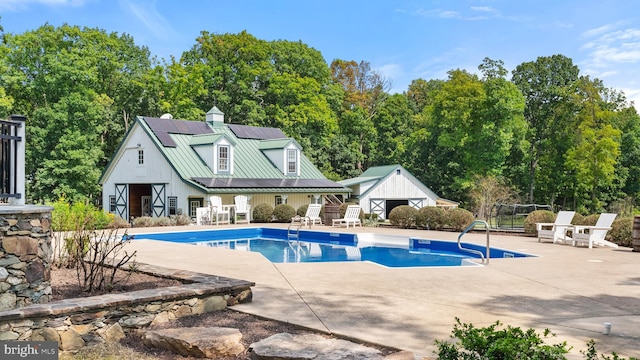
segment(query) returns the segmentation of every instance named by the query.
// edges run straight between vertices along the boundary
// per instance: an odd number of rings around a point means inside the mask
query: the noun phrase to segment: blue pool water
[[[299,231],[297,240],[289,239],[287,229],[261,228],[241,228],[216,230],[144,234],[134,235],[134,239],[145,239],[158,240],[237,250],[258,252],[274,263],[331,262],[344,261],[367,261],[390,267],[464,266],[478,266],[477,262],[471,260],[479,257],[472,253],[461,251],[455,242],[372,234],[355,234],[315,231]],[[526,257],[531,255],[491,247],[491,258],[509,258]],[[463,247],[480,251],[486,256],[486,247],[463,242]]]

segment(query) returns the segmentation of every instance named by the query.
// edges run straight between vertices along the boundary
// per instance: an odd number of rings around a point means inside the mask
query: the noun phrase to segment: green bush
[[[597,223],[599,216],[599,214],[592,214],[582,217],[582,218],[578,220],[581,222],[571,222],[577,225],[593,226]]]
[[[271,222],[273,217],[274,209],[271,205],[264,203],[262,204],[258,204],[253,210],[252,218],[253,222],[260,223],[266,223]]]
[[[301,217],[304,217],[308,208],[309,204],[303,204],[297,209],[296,214],[297,215]]]
[[[574,215],[573,220],[572,218],[571,224],[576,225],[577,225],[581,224],[584,220],[584,216],[579,213],[576,212]]]
[[[285,204],[279,204],[274,208],[273,215],[275,219],[274,221],[282,223],[291,222],[291,219],[296,216],[296,211],[291,205]]]
[[[72,204],[62,198],[50,205],[53,207],[52,216],[52,227],[53,231],[75,231],[79,229],[89,229],[94,230],[107,228],[113,220],[114,215],[106,212],[101,209],[97,208],[91,204],[79,201]]]
[[[612,229],[607,233],[607,237],[610,237],[610,241],[611,241],[619,245],[619,246],[632,247],[632,238],[634,217],[627,217],[614,220],[612,225]]]
[[[485,328],[477,328],[472,324],[462,324],[457,317],[451,337],[460,341],[450,343],[445,341],[436,341],[438,359],[443,360],[474,359],[550,359],[564,359],[568,351],[566,342],[547,346],[544,341],[549,335],[554,336],[546,329],[541,337],[534,329],[522,330],[518,327],[507,326],[503,329],[497,329],[502,325],[499,321]]]
[[[431,206],[427,206],[419,209],[416,218],[416,225],[421,228],[424,228],[428,230],[439,230],[444,226],[446,214],[445,215],[445,210],[439,207]]]
[[[455,231],[462,231],[472,223],[475,219],[474,215],[469,211],[465,209],[459,208],[452,208],[445,211],[445,222],[448,227]]]
[[[556,216],[552,211],[548,210],[536,210],[530,213],[529,213],[524,222],[524,229],[525,233],[532,234],[537,234],[536,223],[554,223]]]
[[[410,228],[415,226],[416,222],[416,217],[418,210],[408,205],[402,205],[394,208],[390,211],[389,216],[390,223],[395,226],[402,228]]]

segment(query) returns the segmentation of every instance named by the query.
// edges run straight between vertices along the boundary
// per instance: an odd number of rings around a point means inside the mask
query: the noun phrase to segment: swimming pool
[[[368,233],[354,234],[344,233],[300,230],[296,239],[290,239],[286,229],[268,228],[240,228],[230,229],[161,233],[139,234],[132,237],[138,239],[160,240],[236,250],[259,252],[273,263],[337,262],[350,261],[366,261],[389,267],[475,266],[480,266],[474,259],[480,259],[475,254],[461,251],[455,242]],[[491,247],[491,258],[513,258],[528,257],[532,255]],[[463,247],[479,251],[486,255],[486,247],[463,242]]]

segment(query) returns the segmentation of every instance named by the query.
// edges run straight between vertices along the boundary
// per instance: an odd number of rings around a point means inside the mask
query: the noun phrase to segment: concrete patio
[[[628,248],[578,248],[568,245],[537,242],[536,238],[515,235],[491,234],[491,246],[535,254],[539,257],[519,259],[492,259],[488,266],[440,268],[388,268],[365,262],[335,263],[299,263],[273,264],[257,253],[220,249],[158,241],[136,240],[126,246],[137,251],[137,261],[145,263],[223,276],[255,282],[253,302],[234,306],[236,310],[309,327],[344,336],[412,351],[418,359],[424,356],[433,356],[434,340],[448,340],[456,318],[479,327],[489,325],[498,320],[507,325],[536,329],[540,332],[547,328],[557,335],[546,343],[566,342],[573,348],[567,358],[580,359],[588,341],[594,338],[598,351],[608,354],[614,351],[623,356],[640,356],[640,254]],[[359,228],[339,229],[318,225],[313,230],[403,235],[428,239],[456,240],[459,233],[387,228]],[[129,229],[128,234],[206,229],[237,228],[241,225],[225,226],[196,226],[176,228],[151,228]],[[484,232],[466,234],[463,241],[484,245],[487,238]],[[612,323],[611,335],[603,335],[604,322]],[[286,227],[287,224],[255,224],[259,227],[272,226]]]

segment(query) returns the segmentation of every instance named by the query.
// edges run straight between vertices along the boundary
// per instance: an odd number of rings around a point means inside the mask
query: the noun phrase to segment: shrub
[[[579,213],[576,212],[574,215],[573,220],[572,218],[571,224],[576,225],[577,225],[581,224],[584,220],[584,216]]]
[[[309,204],[303,204],[297,209],[296,214],[297,215],[301,217],[304,217],[308,208]]]
[[[290,222],[292,218],[296,216],[296,211],[291,205],[287,204],[280,204],[275,207],[273,211],[273,215],[275,219],[275,222],[279,222],[283,223]]]
[[[117,229],[130,227],[130,225],[126,220],[121,217],[117,215],[113,215],[113,217],[111,221],[108,226],[109,229]]]
[[[607,233],[608,237],[610,236],[611,241],[621,246],[632,247],[632,237],[634,217],[627,217],[614,220],[612,225],[612,229]]]
[[[394,208],[390,211],[389,216],[390,223],[395,226],[402,228],[410,228],[415,226],[416,222],[416,217],[418,210],[408,205],[402,205]]]
[[[148,216],[142,216],[140,217],[134,218],[133,222],[133,226],[136,227],[149,227],[154,226],[154,219]]]
[[[541,336],[533,329],[523,330],[518,327],[508,326],[504,329],[498,329],[502,324],[498,321],[486,328],[477,328],[472,324],[462,324],[457,317],[451,337],[460,340],[452,343],[436,340],[438,359],[443,360],[475,359],[564,359],[569,350],[565,342],[552,345],[545,344],[544,340],[550,336],[556,336],[546,329]]]
[[[424,228],[428,230],[437,230],[441,229],[444,225],[446,215],[445,210],[439,207],[431,206],[427,206],[419,209],[416,215],[416,225],[421,228]]]
[[[263,203],[264,204],[259,204],[254,208],[252,216],[253,222],[262,223],[266,223],[271,222],[273,217],[274,209],[271,205]]]
[[[536,223],[554,223],[556,215],[552,211],[548,210],[536,210],[530,213],[529,213],[524,222],[524,229],[525,233],[532,234],[537,234]]]
[[[72,204],[62,198],[50,205],[53,207],[52,218],[52,229],[55,231],[74,231],[80,228],[85,229],[106,229],[112,221],[113,215],[98,208],[89,203],[78,201]]]
[[[159,217],[153,219],[153,226],[171,226],[172,224],[172,222],[170,218],[168,217]]]
[[[179,226],[188,225],[192,223],[192,221],[190,217],[182,214],[178,215],[173,215],[171,216],[172,224]]]
[[[462,231],[472,223],[475,219],[474,215],[469,211],[465,209],[459,208],[453,208],[445,211],[445,222],[448,227],[455,231]]]
[[[592,214],[583,217],[579,219],[579,223],[575,223],[573,224],[577,225],[593,226],[596,224],[599,217],[599,214]]]

